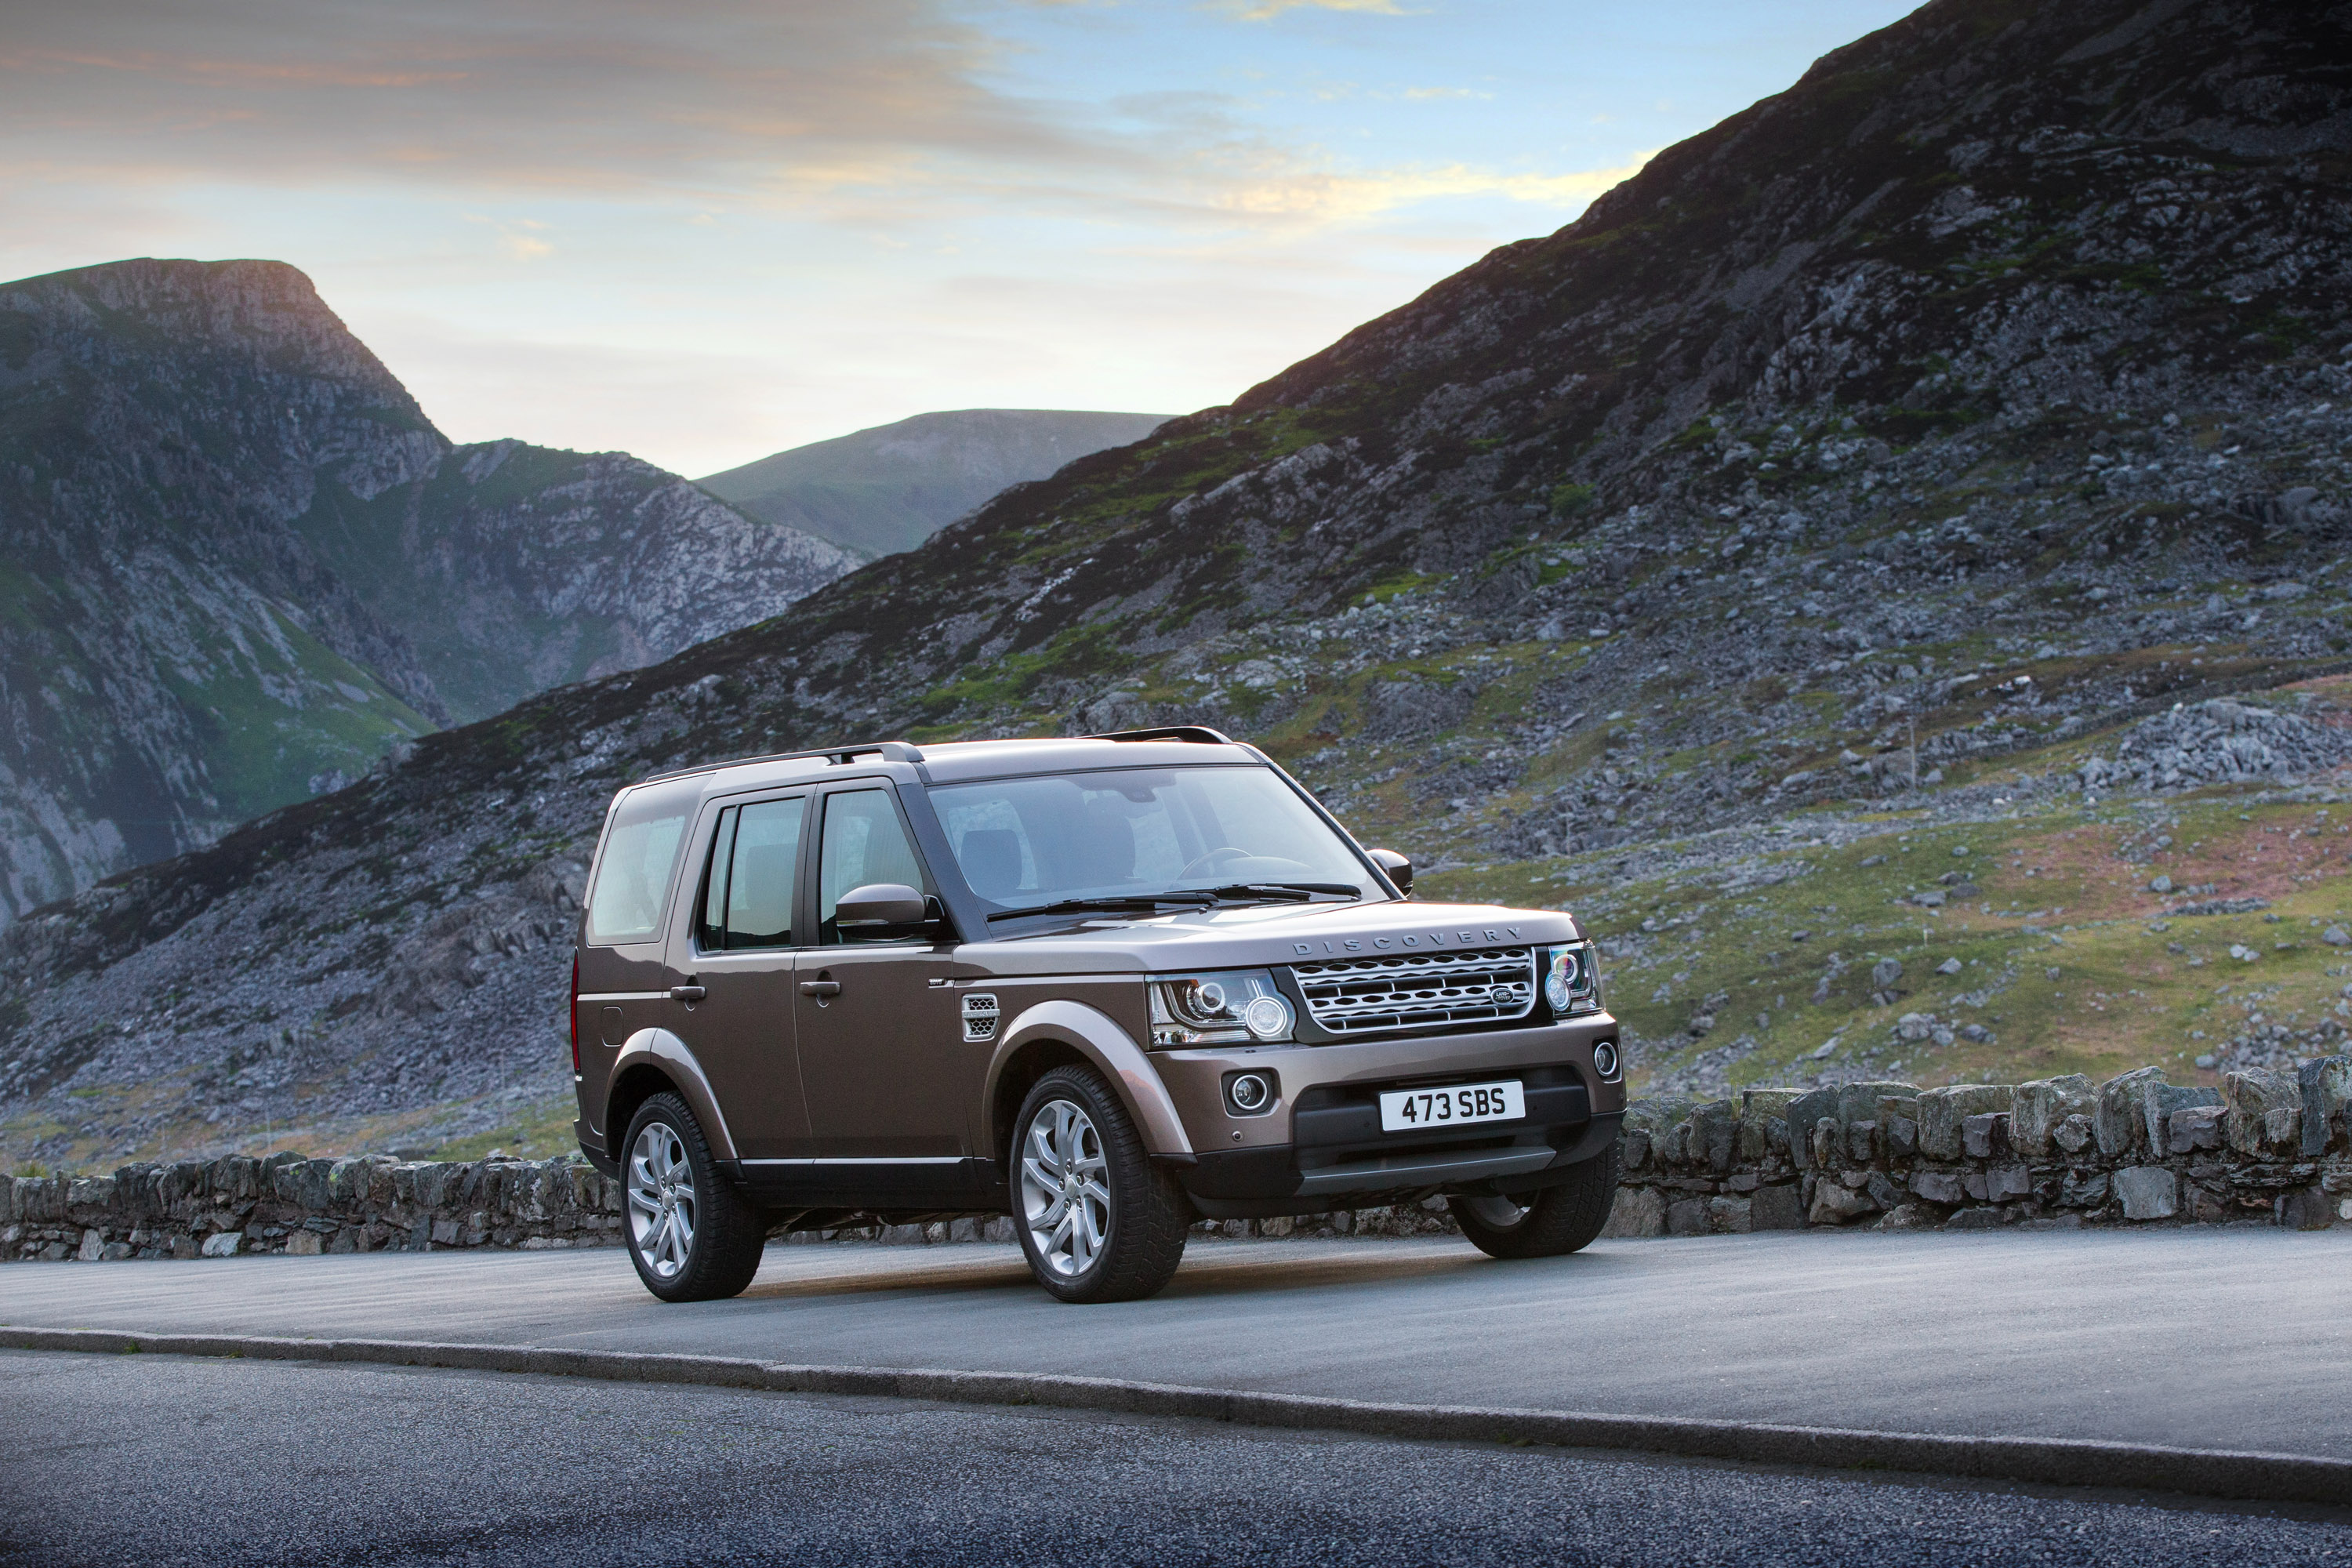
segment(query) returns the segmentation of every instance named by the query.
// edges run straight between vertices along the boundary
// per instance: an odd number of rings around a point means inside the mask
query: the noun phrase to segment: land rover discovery
[[[730,1297],[751,1281],[767,1236],[783,1230],[1007,1214],[1039,1284],[1067,1302],[1140,1299],[1170,1280],[1197,1220],[1306,1215],[1444,1195],[1470,1241],[1496,1258],[1570,1253],[1599,1234],[1614,1196],[1624,1095],[1614,1021],[1603,1009],[1591,943],[1567,913],[1412,901],[1406,858],[1360,847],[1308,793],[1256,748],[1188,727],[1076,739],[857,746],[688,770],[629,786],[611,803],[594,859],[575,953],[570,1024],[582,1149],[625,1186],[627,1247],[646,1287],[669,1301]]]

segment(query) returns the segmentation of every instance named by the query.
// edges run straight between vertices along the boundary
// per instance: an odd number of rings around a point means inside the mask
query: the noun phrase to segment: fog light
[[[1243,1018],[1245,1026],[1254,1037],[1261,1040],[1276,1040],[1287,1037],[1292,1025],[1290,1008],[1277,996],[1259,995],[1251,1000],[1244,1010]]]
[[[1620,1065],[1618,1049],[1614,1042],[1604,1039],[1596,1043],[1593,1051],[1593,1063],[1597,1075],[1604,1080],[1615,1079],[1619,1075]]]
[[[1265,1078],[1255,1073],[1245,1073],[1234,1078],[1229,1088],[1229,1095],[1235,1108],[1244,1112],[1255,1113],[1265,1110],[1272,1098],[1271,1088]]]

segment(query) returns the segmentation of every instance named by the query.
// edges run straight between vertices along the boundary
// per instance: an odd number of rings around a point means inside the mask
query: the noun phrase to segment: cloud
[[[740,184],[765,178],[803,186],[902,175],[912,158],[1009,156],[1084,163],[1103,153],[1045,114],[976,80],[999,47],[988,35],[947,15],[943,0],[731,0],[659,9],[615,0],[408,0],[393,6],[352,0],[213,0],[201,7],[165,0],[13,7],[0,55],[0,141],[19,157],[299,184],[317,178],[426,178],[478,187],[590,190]]]
[[[1323,225],[1360,221],[1400,208],[1435,199],[1496,195],[1517,202],[1564,208],[1580,206],[1640,171],[1650,155],[1646,154],[1621,167],[1549,174],[1504,172],[1462,164],[1353,173],[1306,169],[1229,183],[1214,198],[1229,211]]]
[[[1270,21],[1294,9],[1309,9],[1390,16],[1412,15],[1393,0],[1214,0],[1213,8],[1245,21]]]

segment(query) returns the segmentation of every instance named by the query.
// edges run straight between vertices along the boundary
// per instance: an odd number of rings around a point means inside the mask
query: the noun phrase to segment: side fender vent
[[[992,1040],[996,1036],[1000,1013],[998,1001],[994,994],[967,993],[961,999],[963,1040],[968,1043],[982,1043]]]

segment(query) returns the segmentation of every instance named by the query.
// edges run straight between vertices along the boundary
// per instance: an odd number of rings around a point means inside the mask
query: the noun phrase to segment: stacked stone
[[[212,1161],[122,1167],[108,1177],[0,1178],[0,1260],[223,1257],[249,1253],[304,1255],[489,1246],[530,1249],[612,1244],[619,1240],[621,1186],[577,1157],[541,1162],[406,1163],[383,1155],[327,1160],[284,1153],[263,1159],[236,1155]]]
[[[1749,1089],[1737,1101],[1637,1101],[1628,1113],[1624,1180],[1609,1224],[1612,1236],[1689,1235],[1871,1223],[1883,1229],[2252,1219],[2309,1230],[2352,1219],[2352,1056],[2305,1061],[2293,1076],[2260,1068],[2224,1074],[2219,1089],[2169,1085],[2159,1068],[2142,1068],[2097,1085],[2076,1074],[2011,1086],[1975,1085],[1927,1089],[1898,1082],[1862,1083],[1811,1090]]]

